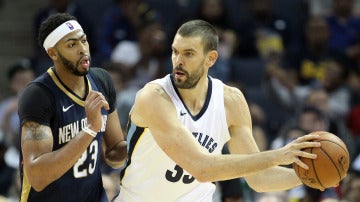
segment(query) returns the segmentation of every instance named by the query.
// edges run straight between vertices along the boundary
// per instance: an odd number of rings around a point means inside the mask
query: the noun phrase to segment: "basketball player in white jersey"
[[[247,103],[242,93],[238,89],[225,85],[219,80],[208,76],[208,70],[216,62],[218,55],[217,49],[218,37],[212,25],[202,20],[195,20],[184,23],[178,30],[172,44],[172,54],[173,72],[163,78],[151,82],[138,92],[134,105],[130,113],[130,119],[127,130],[128,152],[128,159],[121,173],[120,193],[114,200],[124,202],[164,201],[211,201],[215,188],[214,181],[244,177],[249,185],[257,192],[284,190],[300,185],[301,182],[293,170],[278,166],[290,164],[294,162],[305,168],[308,168],[298,157],[315,159],[316,155],[307,153],[300,150],[309,147],[319,147],[320,143],[310,141],[319,137],[315,135],[306,135],[295,140],[284,147],[276,150],[260,152],[252,135],[252,124]],[[231,155],[221,155],[221,150],[226,142],[228,145]]]

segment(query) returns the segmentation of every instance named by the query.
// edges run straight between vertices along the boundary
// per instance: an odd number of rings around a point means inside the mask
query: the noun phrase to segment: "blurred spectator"
[[[351,95],[350,91],[346,85],[346,81],[348,77],[349,72],[348,68],[348,64],[343,59],[339,58],[335,58],[329,62],[327,67],[325,71],[325,76],[321,83],[321,85],[329,95],[329,115],[331,118],[345,120],[348,114],[350,107]]]
[[[142,0],[114,0],[112,5],[106,13],[101,17],[103,18],[102,22],[99,26],[99,31],[97,41],[99,45],[99,55],[96,57],[102,62],[109,60],[114,48],[122,41],[126,40],[129,41],[138,41],[138,30],[142,25],[159,20],[159,14],[144,1]]]
[[[347,121],[347,125],[353,134],[355,136],[359,138],[360,138],[360,105],[358,104],[354,106],[350,109],[350,110],[349,114],[346,120]]]
[[[238,25],[237,31],[239,43],[238,52],[240,57],[266,57],[274,52],[284,52],[291,43],[290,30],[290,25],[287,20],[279,16],[274,12],[272,0],[252,0],[251,12],[250,16]]]
[[[18,95],[26,86],[28,84],[35,78],[34,73],[29,60],[27,59],[22,59],[17,63],[13,65],[8,69],[7,76],[8,81],[10,85],[11,95],[6,98],[0,102],[0,127],[3,132],[5,136],[5,140],[8,145],[13,146],[19,148],[20,144],[19,129],[18,124],[19,126],[19,120],[17,112]]]
[[[311,106],[303,107],[294,119],[288,121],[283,127],[283,133],[280,133],[279,137],[275,139],[272,143],[272,149],[275,149],[293,139],[298,137],[303,134],[307,134],[311,132],[318,131],[327,131],[331,132],[329,128],[329,121],[327,116],[323,112],[316,108]],[[290,190],[289,191],[289,197],[295,200],[302,200],[310,202],[317,201],[324,198],[331,198],[338,199],[338,194],[335,188],[329,188],[322,192],[319,190],[313,189],[303,185]],[[333,134],[337,135],[336,133]]]
[[[118,102],[117,106],[121,124],[124,130],[127,123],[129,113],[134,101],[137,91],[146,83],[157,78],[165,74],[167,69],[168,69],[165,54],[166,37],[162,24],[155,22],[148,22],[141,25],[137,30],[138,41],[125,40],[120,41],[111,54],[111,61],[109,65],[114,67],[112,69],[120,69],[116,71],[122,75],[123,81],[122,89],[118,93]]]
[[[19,160],[20,137],[19,130],[19,120],[17,112],[18,106],[18,96],[22,89],[35,78],[33,70],[29,59],[23,59],[8,68],[7,77],[10,85],[11,95],[10,95],[0,102],[0,129],[4,134],[4,139],[0,141],[0,195],[4,195],[10,201],[18,201],[20,188],[19,184],[20,178],[16,175],[18,170]]]
[[[307,0],[307,2],[308,12],[309,16],[322,16],[324,17],[330,15],[332,10],[332,0]]]
[[[309,15],[312,16],[316,15],[327,16],[331,14],[333,9],[333,0],[307,0],[308,8]],[[360,12],[360,0],[354,0],[353,3],[352,9],[352,13],[356,16],[359,16]]]
[[[354,0],[332,0],[333,8],[332,12],[327,19],[328,24],[330,29],[330,33],[329,46],[333,48],[342,52],[350,58],[356,60],[360,55],[360,19],[353,14],[352,9],[354,4]]]
[[[288,59],[288,65],[297,73],[298,77],[298,82],[300,85],[304,85],[319,86],[318,82],[323,79],[325,74],[325,70],[327,67],[327,61],[335,55],[339,54],[341,53],[329,47],[329,37],[330,33],[328,25],[325,18],[318,16],[313,16],[308,19],[305,26],[304,33],[304,42],[302,48],[297,51],[289,52]]]
[[[124,40],[118,43],[111,55],[111,61],[116,63],[120,63],[124,68],[123,70],[128,73],[129,79],[129,85],[135,86],[140,88],[148,82],[156,78],[158,78],[165,73],[165,49],[166,33],[164,32],[162,24],[155,22],[149,22],[151,23],[142,24],[137,31],[138,41],[132,41]]]
[[[325,18],[314,16],[307,21],[304,33],[304,47],[299,51],[290,53],[286,59],[287,63],[268,63],[267,72],[269,76],[268,81],[269,83],[268,88],[277,99],[280,104],[288,109],[292,110],[296,108],[313,88],[321,87],[325,89],[329,95],[330,108],[329,115],[336,118],[344,119],[349,111],[351,95],[349,91],[346,87],[347,78],[351,64],[348,58],[335,49],[331,49],[328,45],[329,31]]]
[[[329,104],[329,96],[327,92],[322,88],[318,88],[313,90],[305,97],[303,105],[308,106],[312,106],[320,110],[325,114],[329,115],[330,114],[329,109],[330,111]]]
[[[332,118],[341,120],[345,120],[349,112],[351,99],[351,93],[346,84],[347,79],[349,74],[349,64],[347,58],[341,55],[334,56],[327,59],[324,63],[321,71],[322,73],[321,79],[313,79],[315,84],[303,85],[295,84],[289,88],[289,87],[278,81],[280,80],[276,77],[272,77],[267,87],[280,104],[285,106],[290,109],[297,109],[301,105],[305,98],[313,89],[322,88],[325,90],[329,97],[329,106],[328,115]]]
[[[265,87],[266,91],[275,102],[282,108],[290,113],[295,113],[298,108],[293,106],[298,106],[299,101],[299,97],[303,97],[303,94],[307,93],[308,89],[298,85],[297,73],[290,69],[290,70],[286,68],[283,57],[279,56],[275,56],[277,57],[272,57],[265,61],[265,83]]]
[[[38,29],[40,25],[46,18],[55,13],[69,13],[77,18],[85,32],[90,45],[90,48],[93,55],[96,55],[97,49],[95,41],[96,40],[95,35],[95,28],[89,17],[85,13],[75,0],[49,0],[49,4],[46,7],[42,8],[36,12],[35,17],[33,22],[34,40],[34,50],[35,56],[34,54],[35,72],[37,76],[47,70],[52,64],[52,63],[42,45],[43,44],[39,45],[37,40],[38,34]],[[93,60],[92,63],[96,65],[96,60]]]
[[[328,131],[334,134],[335,134],[343,140],[347,146],[349,151],[351,161],[355,157],[356,153],[356,145],[354,139],[351,132],[350,131],[347,127],[346,123],[346,119],[339,118],[335,116],[331,116],[331,110],[332,112],[330,99],[328,93],[323,89],[313,89],[305,99],[303,105],[305,106],[309,106],[314,107],[320,110],[324,115],[328,117]]]
[[[360,198],[360,170],[356,170],[350,169],[346,177],[341,181],[340,186],[341,199],[340,202],[354,202],[359,200]]]
[[[309,15],[313,16],[314,15],[318,15],[327,16],[331,14],[333,9],[333,0],[307,0],[309,11]],[[352,8],[352,12],[355,16],[359,16],[360,12],[360,0],[354,0],[354,2]]]
[[[138,87],[134,86],[130,86],[128,82],[130,78],[129,77],[128,75],[124,70],[123,64],[111,62],[107,62],[102,65],[104,69],[106,69],[109,73],[113,80],[116,92],[117,92],[117,109],[122,129],[125,131],[128,120],[128,116],[135,99],[136,94],[139,89]]]
[[[349,89],[351,92],[351,107],[353,107],[360,104],[360,65],[358,64],[352,64],[352,67],[356,67],[354,68],[350,68],[349,71],[349,76],[346,83],[349,88]]]
[[[348,117],[347,116],[346,122],[347,126],[351,132],[352,136],[354,139],[355,148],[356,148],[355,152],[354,152],[357,157],[360,153],[360,113],[360,105],[355,105],[357,106],[352,107]],[[359,165],[360,167],[360,164]]]
[[[253,125],[252,127],[253,133],[254,138],[258,146],[260,151],[264,151],[268,149],[268,140],[265,127],[266,127],[267,118],[261,106],[253,102],[250,102],[249,104],[249,108]]]
[[[302,108],[302,109],[297,116],[296,122],[297,126],[306,132],[306,133],[310,133],[316,131],[328,131],[329,129],[329,125],[327,116],[317,108],[311,106],[307,106]]]
[[[200,0],[198,7],[193,18],[205,20],[213,25],[217,31],[219,36],[219,48],[218,46],[219,57],[226,60],[233,56],[234,51],[237,47],[237,38],[235,28],[232,21],[231,23],[230,13],[227,9],[225,4],[225,0]]]
[[[304,130],[297,125],[295,124],[293,125],[288,126],[290,127],[284,127],[280,133],[271,143],[270,149],[277,149],[282,147],[292,141],[302,136],[307,134],[307,131]]]
[[[174,35],[176,30],[174,29],[177,29],[179,24],[178,23],[182,20],[184,16],[192,16],[197,8],[197,6],[200,0],[174,0],[170,1],[156,0],[145,0],[152,8],[158,12],[163,20],[163,24],[164,28],[169,35],[172,36]],[[172,43],[172,39],[170,37],[167,42],[168,46]],[[176,11],[176,14],[173,12]]]

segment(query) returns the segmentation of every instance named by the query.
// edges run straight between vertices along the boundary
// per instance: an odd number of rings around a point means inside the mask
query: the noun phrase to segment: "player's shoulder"
[[[55,100],[54,95],[52,89],[48,88],[44,84],[36,82],[32,82],[23,90],[19,93],[19,103],[18,101],[19,108],[19,112],[20,112],[22,108],[33,108],[37,106],[47,107],[48,106],[53,106],[56,101]]]
[[[246,124],[250,124],[249,120],[249,107],[244,95],[240,89],[236,86],[231,86],[231,84],[229,85],[224,85],[224,103],[228,125],[231,126]],[[238,115],[241,114],[241,116]]]
[[[132,110],[131,111],[131,119],[136,125],[141,126],[147,126],[151,118],[155,114],[163,114],[167,113],[171,102],[169,97],[164,90],[160,84],[152,83],[148,83],[141,89],[137,92]]]
[[[38,82],[32,82],[29,84],[19,93],[19,97],[22,98],[33,99],[37,99],[40,97],[38,96],[50,97],[50,96],[52,93],[52,91],[42,83]]]
[[[146,98],[147,99],[155,100],[161,98],[165,96],[167,96],[167,94],[166,92],[160,84],[156,83],[147,83],[143,88],[138,91],[137,96],[140,99]]]
[[[89,74],[92,78],[93,76],[94,81],[102,87],[102,89],[106,91],[107,92],[111,89],[113,89],[113,81],[111,77],[109,72],[106,70],[102,68],[96,67],[91,67],[90,72],[89,70]]]
[[[240,102],[245,101],[245,99],[244,95],[241,90],[237,87],[225,84],[224,85],[224,98],[225,104],[232,104]]]

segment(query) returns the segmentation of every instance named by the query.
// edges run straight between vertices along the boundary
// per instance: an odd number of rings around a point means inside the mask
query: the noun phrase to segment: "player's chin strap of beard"
[[[43,46],[46,51],[50,48],[54,47],[56,43],[60,40],[65,36],[70,33],[76,30],[83,30],[80,24],[75,20],[70,20],[63,23],[55,29],[48,35],[44,41]]]

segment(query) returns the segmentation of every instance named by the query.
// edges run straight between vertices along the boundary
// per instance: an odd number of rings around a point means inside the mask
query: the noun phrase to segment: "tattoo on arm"
[[[47,131],[46,132],[46,127],[43,126],[37,123],[33,122],[26,122],[25,124],[24,122],[23,128],[25,128],[25,132],[23,140],[26,141],[34,141],[41,140],[49,138],[49,135]]]

